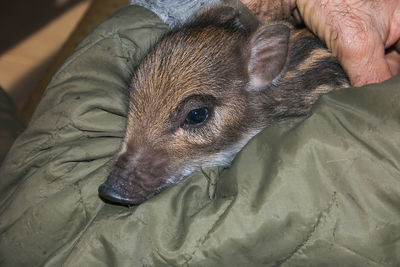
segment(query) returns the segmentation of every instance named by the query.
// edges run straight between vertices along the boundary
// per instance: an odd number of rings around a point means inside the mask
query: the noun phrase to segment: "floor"
[[[20,111],[30,104],[32,93],[36,90],[44,83],[43,76],[47,74],[52,74],[73,50],[74,46],[96,26],[116,10],[129,4],[129,0],[42,0],[38,1],[26,0],[14,0],[12,1],[0,1],[0,85],[12,98]],[[59,52],[62,48],[64,56],[60,57]],[[78,24],[81,29],[77,29]]]
[[[88,8],[92,0],[43,0],[39,1],[21,0],[14,0],[12,1],[1,1],[0,6],[0,42],[0,84],[5,91],[9,94],[16,104],[20,110],[28,99],[51,62]],[[2,26],[7,24],[7,28]]]
[[[73,52],[75,47],[98,25],[109,17],[115,11],[128,5],[130,0],[42,0],[38,1],[24,0],[0,1],[0,85],[12,99],[18,108],[17,112],[9,103],[8,97],[0,90],[0,115],[0,163],[17,136],[29,122],[31,117],[39,102],[41,97],[53,75]]]

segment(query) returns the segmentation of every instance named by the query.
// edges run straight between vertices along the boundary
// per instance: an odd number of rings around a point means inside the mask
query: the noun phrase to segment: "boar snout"
[[[157,193],[161,187],[165,184],[165,176],[169,161],[167,153],[161,150],[147,150],[134,153],[126,152],[118,157],[106,181],[99,187],[98,191],[101,198],[117,204],[128,205],[138,205]]]

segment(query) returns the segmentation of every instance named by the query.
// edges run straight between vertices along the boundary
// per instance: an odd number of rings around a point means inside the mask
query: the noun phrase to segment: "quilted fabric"
[[[229,169],[213,168],[196,173],[150,200],[137,207],[122,207],[104,203],[98,196],[97,188],[106,178],[110,162],[122,139],[126,116],[128,88],[132,71],[151,46],[168,28],[152,13],[141,7],[130,6],[115,14],[86,38],[53,78],[28,128],[16,141],[0,170],[0,266],[294,266],[399,266],[400,256],[400,76],[382,84],[336,91],[321,98],[308,118],[281,122],[266,129],[250,141],[237,157]]]

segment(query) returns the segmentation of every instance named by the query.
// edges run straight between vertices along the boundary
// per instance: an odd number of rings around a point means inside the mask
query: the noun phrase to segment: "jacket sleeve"
[[[122,139],[126,118],[127,100],[132,72],[149,48],[168,28],[155,14],[141,7],[130,6],[115,14],[85,39],[53,78],[27,129],[17,140],[0,170],[0,266],[268,266],[272,265],[293,266],[396,266],[400,261],[400,104],[400,76],[382,84],[336,91],[322,97],[315,105],[311,114],[307,118],[281,122],[266,129],[252,139],[238,155],[229,169],[211,168],[195,174],[137,207],[122,207],[104,203],[98,196],[97,190],[108,174],[108,166]]]

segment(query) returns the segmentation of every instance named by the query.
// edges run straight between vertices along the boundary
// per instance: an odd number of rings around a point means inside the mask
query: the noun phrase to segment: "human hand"
[[[329,0],[310,1],[304,0],[297,0],[297,7],[303,19],[308,27],[323,40],[326,44],[334,53],[349,76],[351,83],[355,86],[359,86],[370,83],[375,83],[383,81],[399,73],[400,71],[400,1],[396,0],[375,1],[373,0],[343,0],[339,1]]]
[[[259,8],[257,12],[262,21],[266,12],[260,14],[259,10],[265,10],[277,3],[286,6],[281,9],[293,11],[296,7],[305,24],[317,35],[322,39],[338,58],[342,66],[350,78],[352,85],[359,86],[370,83],[377,83],[399,74],[400,68],[400,0],[386,0],[382,1],[370,0],[317,0],[313,1],[303,0],[286,0],[282,1],[268,0],[244,0],[243,2],[251,9]]]

